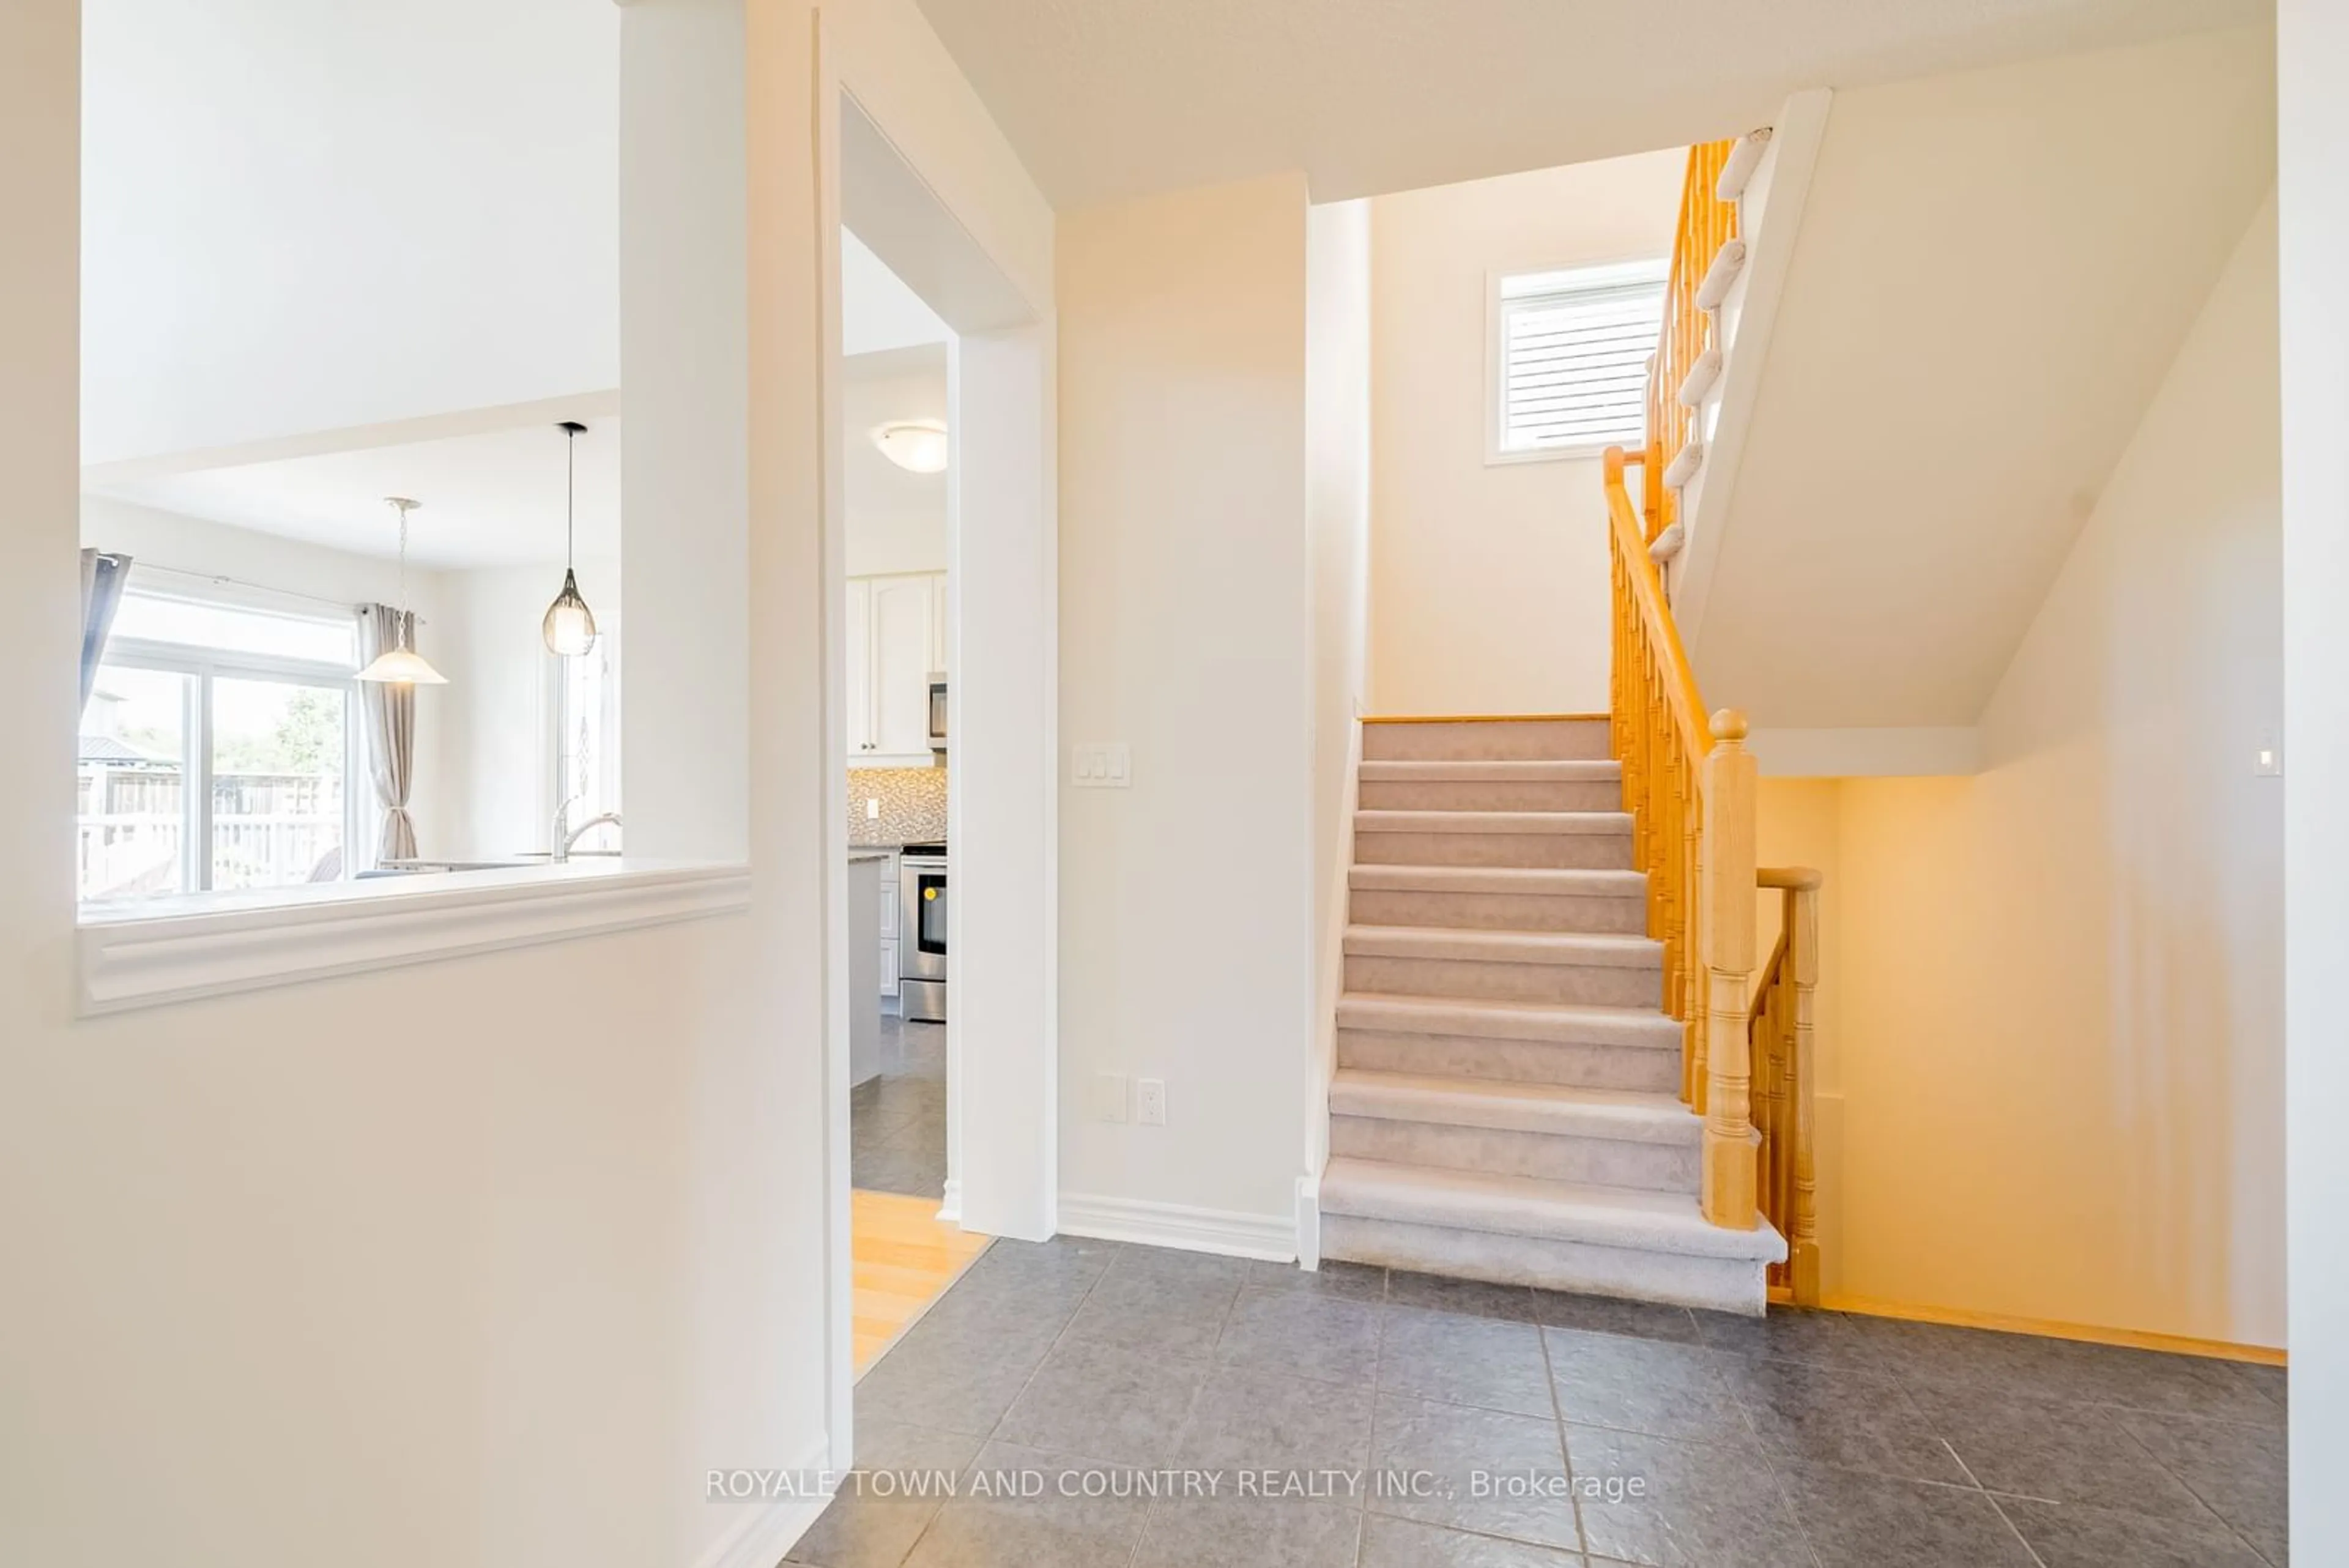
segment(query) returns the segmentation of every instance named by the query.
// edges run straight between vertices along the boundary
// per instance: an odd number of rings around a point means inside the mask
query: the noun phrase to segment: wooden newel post
[[[1757,794],[1755,764],[1744,744],[1749,730],[1744,714],[1724,709],[1711,720],[1716,743],[1703,762],[1704,839],[1700,908],[1707,1052],[1702,1158],[1702,1213],[1709,1223],[1727,1229],[1752,1230],[1757,1222],[1757,1140],[1751,1117],[1751,1059],[1746,1016],[1756,948],[1755,893]]]

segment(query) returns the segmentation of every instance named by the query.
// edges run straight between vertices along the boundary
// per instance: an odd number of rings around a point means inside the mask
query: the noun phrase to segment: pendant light
[[[594,617],[577,588],[572,564],[575,526],[575,438],[587,428],[577,421],[563,421],[559,426],[566,434],[566,571],[562,589],[547,611],[543,623],[543,637],[549,649],[559,656],[576,657],[591,652],[598,634]]]
[[[398,599],[393,607],[393,646],[372,660],[356,678],[361,681],[398,684],[447,684],[446,678],[408,646],[408,628],[411,616],[405,604],[405,566],[409,529],[409,514],[421,504],[405,497],[385,497],[386,503],[397,510],[398,517]]]

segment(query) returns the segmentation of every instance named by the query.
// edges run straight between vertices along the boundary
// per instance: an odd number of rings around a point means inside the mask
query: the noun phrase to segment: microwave
[[[927,722],[928,743],[932,751],[942,753],[947,750],[947,731],[948,712],[947,677],[943,673],[934,673],[927,678]]]

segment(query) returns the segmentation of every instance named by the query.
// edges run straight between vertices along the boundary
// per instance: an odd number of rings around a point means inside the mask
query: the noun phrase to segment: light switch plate
[[[1130,786],[1131,771],[1129,747],[1126,742],[1081,742],[1072,745],[1071,758],[1071,782],[1073,787],[1099,788],[1125,788]]]
[[[1123,1123],[1128,1120],[1125,1075],[1114,1073],[1097,1073],[1092,1077],[1092,1109],[1093,1118],[1102,1122]]]
[[[2280,737],[2275,730],[2264,729],[2259,732],[2255,755],[2255,776],[2280,776],[2282,773],[2282,762]]]

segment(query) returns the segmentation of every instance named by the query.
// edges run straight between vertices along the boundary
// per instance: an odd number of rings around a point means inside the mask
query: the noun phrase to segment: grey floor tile
[[[2127,1408],[2252,1422],[2282,1419],[2258,1368],[2230,1361],[2014,1334],[1872,1318],[1852,1318],[1854,1328],[1869,1345],[1879,1368],[1909,1381],[1936,1382],[1976,1389],[1999,1388],[2020,1397],[2107,1404]]]
[[[1381,1307],[1375,1304],[1301,1291],[1242,1289],[1225,1324],[1215,1354],[1219,1362],[1285,1370],[1299,1376],[1367,1386],[1375,1376],[1379,1357]]]
[[[1437,1403],[1381,1391],[1373,1426],[1373,1472],[1420,1477],[1423,1485],[1372,1488],[1364,1503],[1369,1511],[1547,1545],[1578,1550],[1580,1542],[1558,1427],[1554,1420]]]
[[[1700,1310],[1692,1314],[1704,1345],[1729,1352],[1835,1367],[1869,1369],[1875,1366],[1875,1353],[1843,1314],[1772,1306],[1764,1316],[1751,1316]]]
[[[937,1197],[943,1193],[947,1165],[942,1154],[937,1157],[907,1153],[885,1147],[856,1147],[852,1149],[852,1187],[864,1190],[897,1193],[911,1196]]]
[[[2044,1568],[2261,1568],[2259,1556],[2218,1521],[2199,1524],[2090,1507],[2001,1497],[1996,1501],[2029,1543]]]
[[[2288,1408],[2288,1373],[2285,1367],[2281,1366],[2243,1364],[2242,1377],[2265,1396],[2281,1410]]]
[[[944,1116],[923,1113],[914,1116],[881,1139],[879,1147],[901,1152],[932,1154],[943,1159],[947,1149],[947,1127]]]
[[[963,1480],[963,1490],[940,1509],[907,1559],[908,1568],[1098,1568],[1127,1563],[1143,1530],[1150,1504],[1130,1475],[1123,1485],[1127,1496],[1085,1496],[1088,1475],[1113,1480],[1118,1472],[1094,1461],[1001,1443],[988,1443]]]
[[[2088,1503],[2169,1518],[2204,1520],[2209,1513],[2188,1489],[2147,1453],[2122,1424],[2121,1412],[2101,1406],[2016,1398],[2009,1394],[1962,1389],[1945,1385],[1922,1385],[1911,1391],[1913,1402],[1932,1431],[1949,1444],[1974,1480],[1988,1490],[2055,1501]]]
[[[1353,1568],[1362,1515],[1350,1505],[1299,1499],[1228,1495],[1209,1498],[1162,1498],[1152,1506],[1133,1568]]]
[[[1096,1248],[1073,1246],[1058,1241],[1040,1244],[998,1238],[963,1273],[950,1289],[947,1300],[978,1297],[1013,1303],[1022,1312],[1057,1311],[1063,1323],[1098,1281],[1107,1265],[1107,1255]]]
[[[2285,1429],[2275,1424],[2244,1425],[2183,1417],[2127,1413],[2121,1417],[2129,1433],[2147,1452],[2272,1563],[2282,1566],[2288,1559],[2288,1457]]]
[[[2032,1555],[1989,1497],[1974,1490],[1934,1485],[1809,1465],[1781,1465],[1778,1469],[1780,1482],[1822,1568],[2035,1568]]]
[[[1679,1343],[1698,1344],[1699,1334],[1692,1314],[1682,1307],[1559,1292],[1535,1290],[1531,1294],[1535,1321],[1544,1325]]]
[[[1586,1547],[1595,1557],[1668,1568],[1779,1568],[1805,1563],[1807,1547],[1771,1469],[1750,1448],[1691,1443],[1568,1424],[1565,1440],[1580,1508]]]
[[[1379,1387],[1415,1397],[1552,1418],[1557,1411],[1538,1330],[1535,1325],[1390,1305],[1383,1310],[1383,1335],[1379,1366]]]
[[[1215,1369],[1199,1393],[1179,1448],[1182,1465],[1216,1471],[1361,1471],[1369,1465],[1373,1394],[1367,1381],[1359,1386],[1345,1386],[1257,1368],[1226,1366]]]
[[[1723,1356],[1698,1346],[1568,1329],[1544,1330],[1559,1410],[1565,1421],[1686,1439],[1753,1445],[1753,1432],[1723,1378]]]
[[[1261,1264],[1261,1261],[1205,1252],[1124,1243],[1117,1252],[1113,1267],[1118,1272],[1149,1278],[1224,1282],[1237,1286]]]
[[[1050,1349],[1054,1325],[989,1324],[985,1319],[957,1315],[957,1303],[952,1291],[864,1374],[855,1389],[859,1419],[892,1421],[983,1437],[992,1432]]]
[[[1747,1413],[1760,1444],[1774,1459],[1818,1463],[1916,1480],[1967,1483],[1965,1472],[1895,1381],[1871,1373],[1758,1357],[1733,1357],[1723,1363],[1723,1376]]]
[[[1533,1322],[1533,1293],[1528,1288],[1395,1270],[1388,1274],[1387,1299],[1394,1304],[1518,1322]]]
[[[948,1496],[952,1480],[970,1463],[981,1444],[977,1438],[876,1420],[858,1421],[856,1469],[844,1478],[832,1502],[789,1553],[786,1562],[818,1568],[897,1568]]]
[[[1539,1547],[1372,1514],[1364,1517],[1359,1568],[1580,1568],[1586,1560],[1578,1552]]]
[[[999,1439],[1025,1447],[1095,1456],[1113,1463],[1141,1466],[1170,1465],[1207,1368],[1200,1362],[1133,1352],[1097,1343],[1064,1338],[1046,1357],[995,1430]]]
[[[1308,1271],[1296,1264],[1257,1261],[1249,1262],[1243,1282],[1256,1289],[1284,1288],[1371,1302],[1381,1300],[1386,1293],[1386,1271],[1381,1267],[1325,1259],[1316,1270]]]
[[[1214,1269],[1185,1270],[1133,1251],[1117,1254],[1067,1327],[1069,1336],[1163,1355],[1208,1360],[1237,1292],[1237,1272]]]

